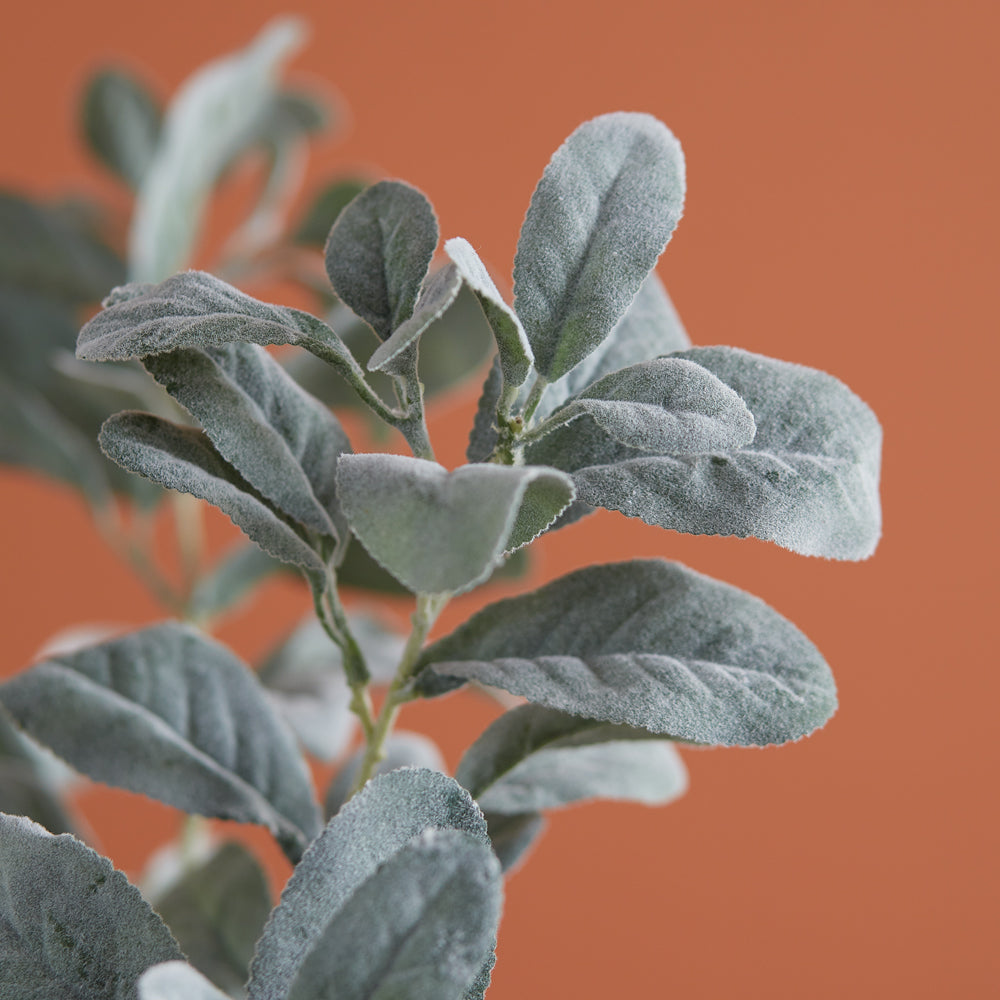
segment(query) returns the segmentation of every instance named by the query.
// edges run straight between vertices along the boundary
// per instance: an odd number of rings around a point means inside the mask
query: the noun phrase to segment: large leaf
[[[155,157],[161,124],[161,111],[155,97],[132,75],[119,69],[110,68],[99,71],[92,77],[85,88],[81,109],[83,133],[92,151],[101,162],[134,189],[138,189]]]
[[[129,237],[130,277],[136,281],[160,281],[186,265],[198,235],[212,186],[235,156],[256,142],[263,121],[271,111],[278,71],[303,40],[305,30],[297,19],[285,17],[270,22],[244,51],[211,62],[191,76],[176,94],[165,115],[155,157],[145,173],[136,201]]]
[[[107,860],[68,834],[56,837],[25,818],[0,814],[0,872],[4,873],[0,893],[0,994],[13,1000],[51,1000],[64,997],[76,1000],[137,1000],[136,983],[143,971],[152,965],[182,957],[164,924],[120,871]]]
[[[267,702],[252,672],[226,648],[183,625],[165,623],[74,653],[48,659],[0,686],[0,700],[21,727],[80,771],[98,781],[148,795],[188,812],[265,825],[292,854],[299,853],[318,831],[319,820],[308,771],[287,729]]]
[[[167,924],[191,965],[231,995],[240,996],[247,980],[256,942],[272,909],[270,890],[264,872],[252,854],[237,842],[226,842],[207,861],[191,869],[164,895],[154,901],[155,909]]]
[[[165,487],[188,493],[208,501],[221,510],[259,546],[275,558],[301,567],[315,587],[322,588],[326,568],[300,529],[260,497],[249,483],[219,455],[203,431],[177,425],[149,414],[126,412],[109,418],[101,430],[100,445],[106,455],[124,468],[144,476]]]
[[[523,814],[598,798],[635,801],[650,805],[662,805],[680,796],[687,788],[687,775],[679,756],[670,741],[655,738],[648,730],[611,725],[535,705],[525,705],[502,714],[466,751],[456,771],[456,780],[468,789],[484,811],[493,814]]]
[[[403,769],[377,777],[339,811],[303,857],[286,886],[257,946],[249,990],[250,1000],[284,1000],[304,961],[323,941],[324,930],[363,883],[417,835],[429,829],[456,829],[472,835],[484,845],[488,843],[484,818],[466,791],[449,777],[422,769]]]
[[[420,191],[400,181],[382,181],[366,189],[342,210],[328,237],[325,250],[326,269],[336,294],[385,341],[412,313],[438,241],[438,224],[431,205]]]
[[[338,465],[338,491],[351,528],[372,556],[413,592],[430,593],[465,590],[485,580],[506,552],[526,544],[544,530],[574,497],[569,478],[551,469],[478,464],[462,467],[452,473],[432,462],[385,454],[344,455]]]
[[[173,961],[156,965],[147,970],[141,977],[138,984],[138,1000],[227,1000],[227,996],[216,988],[212,983],[186,963],[182,961]]]
[[[679,143],[663,124],[646,114],[620,112],[601,116],[579,126],[553,155],[534,193],[521,232],[514,266],[515,308],[533,349],[536,369],[550,382],[566,374],[600,344],[624,314],[667,243],[682,213],[685,185],[684,162]]]
[[[720,745],[765,745],[798,739],[824,724],[836,709],[835,685],[829,669],[816,649],[798,629],[758,598],[676,564],[656,560],[634,561],[586,568],[560,578],[537,591],[490,605],[423,653],[421,664],[433,664],[435,671],[475,680],[524,696],[530,701],[586,718],[642,728],[682,740]]]
[[[755,417],[757,432],[752,444],[743,449],[716,449],[697,455],[651,455],[613,443],[606,435],[579,422],[546,438],[529,451],[529,459],[572,471],[581,501],[614,509],[657,525],[689,533],[752,536],[777,543],[802,554],[856,560],[872,554],[880,534],[881,518],[878,488],[882,431],[872,411],[840,381],[823,372],[725,347],[697,348],[672,356],[686,358],[706,368],[741,395]]]
[[[145,365],[158,382],[198,420],[218,452],[264,497],[286,514],[335,543],[345,543],[349,534],[346,523],[340,512],[335,489],[335,473],[338,456],[351,448],[340,422],[324,405],[300,388],[264,348],[254,344],[236,343],[202,350],[191,348],[146,358]]]
[[[547,424],[557,426],[587,416],[608,436],[621,443],[646,451],[661,453],[692,453],[747,446],[754,439],[755,427],[752,415],[738,394],[701,366],[680,358],[659,358],[636,364],[604,376],[553,413]]]
[[[404,997],[408,1000],[462,1000],[493,944],[502,900],[500,865],[490,849],[471,835],[453,830],[429,830],[403,847],[366,880],[327,925],[320,940],[299,968],[288,996],[289,1000],[324,1000],[334,995],[340,1000],[367,1000],[374,997]]]

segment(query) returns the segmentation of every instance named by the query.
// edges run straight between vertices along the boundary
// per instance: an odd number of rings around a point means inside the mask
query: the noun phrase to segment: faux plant
[[[805,555],[862,560],[879,538],[880,427],[869,408],[833,376],[731,347],[692,347],[653,268],[681,217],[685,183],[680,144],[649,114],[611,113],[581,124],[553,155],[529,203],[514,262],[511,306],[468,241],[451,237],[437,266],[439,227],[425,195],[401,181],[334,183],[284,241],[284,211],[309,134],[323,119],[314,97],[281,88],[277,71],[299,41],[299,25],[282,19],[244,51],[201,70],[163,113],[139,81],[113,71],[94,78],[84,118],[91,147],[136,192],[125,263],[96,236],[91,213],[3,197],[3,458],[52,473],[82,490],[103,529],[179,618],[50,654],[0,687],[4,810],[0,823],[0,994],[15,997],[287,1000],[482,997],[490,981],[504,876],[542,829],[544,811],[599,797],[666,804],[687,787],[677,745],[760,746],[795,741],[823,725],[837,707],[832,673],[808,638],[756,597],[659,558],[583,567],[536,590],[489,604],[437,642],[427,638],[448,599],[513,572],[530,542],[604,507],[673,531],[763,538]],[[274,910],[254,855],[236,843],[218,844],[196,820],[177,861],[146,886],[152,905],[107,861],[69,833],[74,818],[53,794],[36,742],[92,779],[152,796],[191,814],[264,825],[296,868]],[[320,315],[261,301],[208,272],[188,269],[213,187],[241,158],[264,151],[270,168],[257,209],[227,245],[219,269],[234,281],[276,272],[314,291]],[[282,567],[304,577],[316,612],[254,671],[207,633],[214,618]],[[446,695],[468,683],[527,700],[503,713],[466,751],[451,778],[431,740],[393,729],[407,702]],[[435,463],[424,400],[457,370],[478,371],[484,329],[496,345],[461,468]],[[250,539],[205,572],[197,549],[196,510],[183,493],[222,510]],[[158,569],[143,541],[149,511],[168,497],[175,507],[185,575],[178,586]],[[413,454],[357,453],[327,402],[362,407],[398,434]],[[412,630],[399,637],[343,596],[362,590],[413,594]],[[339,762],[334,782],[318,801],[308,758]],[[74,359],[64,353],[82,305],[107,293],[102,308],[81,328]],[[313,245],[327,226],[324,287]],[[110,412],[99,431],[101,457],[84,435]]]

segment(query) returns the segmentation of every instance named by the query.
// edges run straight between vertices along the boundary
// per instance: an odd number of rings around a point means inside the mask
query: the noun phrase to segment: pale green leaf
[[[260,686],[248,668],[227,649],[190,627],[164,623],[74,653],[49,658],[0,686],[0,699],[17,723],[36,739],[92,779],[150,796],[192,813],[261,824],[269,828],[290,854],[298,854],[318,831],[319,818],[307,768],[290,734],[266,700]]]
[[[545,706],[590,719],[637,727],[691,742],[726,745],[768,745],[799,739],[825,723],[837,708],[833,677],[819,652],[796,627],[756,597],[673,563],[638,560],[586,568],[564,576],[535,592],[489,605],[453,633],[425,650],[420,664],[432,664],[436,672],[478,680]]]
[[[227,1000],[226,996],[204,977],[183,961],[174,961],[156,965],[147,970],[141,977],[138,984],[138,1000]]]
[[[166,926],[122,874],[107,860],[68,834],[54,836],[25,818],[0,815],[0,871],[3,875],[0,897],[0,994],[13,1000],[136,1000],[138,978],[150,965],[182,957]]]
[[[255,544],[248,544],[240,541],[224,553],[211,570],[200,577],[191,595],[190,604],[192,618],[197,621],[208,621],[235,610],[247,601],[259,584],[273,575],[290,571],[289,565],[273,558]]]
[[[515,310],[526,331],[539,373],[552,382],[567,373],[603,341],[625,312],[668,242],[682,212],[685,186],[684,162],[679,143],[664,125],[648,114],[618,112],[596,118],[579,126],[553,156],[534,193],[521,232],[514,266]]]

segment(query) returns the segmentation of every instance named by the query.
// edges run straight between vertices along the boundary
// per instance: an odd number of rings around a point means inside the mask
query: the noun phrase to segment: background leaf
[[[510,875],[523,864],[529,851],[544,831],[546,824],[546,818],[538,813],[505,814],[497,813],[484,813],[492,845],[505,875]]]
[[[300,221],[293,238],[297,243],[320,248],[324,247],[331,228],[345,207],[369,185],[370,181],[357,177],[336,178],[317,193]]]
[[[224,1000],[225,995],[193,968],[182,961],[174,961],[156,965],[147,970],[138,981],[138,1000]]]
[[[200,578],[191,596],[190,602],[191,616],[195,621],[209,621],[236,609],[249,598],[259,584],[272,575],[291,572],[289,565],[273,558],[255,544],[240,541],[224,553],[212,569]]]

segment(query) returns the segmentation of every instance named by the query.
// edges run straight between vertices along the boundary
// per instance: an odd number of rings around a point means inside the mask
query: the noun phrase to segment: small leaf
[[[825,723],[836,709],[835,687],[830,670],[813,644],[793,625],[758,598],[673,563],[637,560],[587,568],[564,576],[537,591],[490,605],[423,653],[420,664],[432,664],[435,672],[472,679],[525,697],[532,702],[585,718],[642,728],[681,740],[720,745],[765,745],[799,739]]]
[[[335,472],[338,456],[351,448],[340,422],[325,406],[301,388],[261,346],[239,343],[201,350],[190,348],[147,358],[144,363],[151,374],[200,423],[218,452],[263,496],[285,514],[334,542],[346,543],[348,530],[335,493]]]
[[[427,770],[403,769],[373,779],[341,809],[307,851],[286,886],[257,946],[249,989],[250,1000],[284,1000],[304,960],[322,943],[324,930],[366,880],[416,836],[429,829],[456,829],[472,835],[482,844],[488,844],[484,819],[468,793],[449,777]]]
[[[92,152],[109,169],[120,177],[133,189],[139,188],[155,156],[161,125],[161,111],[157,101],[141,82],[126,71],[110,68],[99,71],[89,81],[84,92],[81,110],[83,132]]]
[[[684,162],[679,143],[664,125],[647,114],[617,113],[601,116],[579,126],[554,154],[535,191],[522,228],[514,265],[515,307],[533,349],[536,369],[550,382],[566,374],[600,344],[620,320],[665,247],[681,215],[685,187]]]
[[[160,281],[187,265],[199,232],[211,189],[232,159],[257,142],[260,126],[270,112],[281,66],[301,44],[305,33],[300,20],[286,17],[276,19],[266,26],[245,50],[213,61],[200,69],[185,82],[167,109],[156,154],[145,174],[136,201],[129,238],[130,277],[135,281]]]
[[[320,1000],[335,994],[339,1000],[364,1000],[377,996],[404,996],[409,1000],[462,1000],[493,944],[502,901],[500,867],[491,850],[469,834],[453,830],[429,830],[403,847],[366,880],[326,926],[319,942],[300,966],[288,996],[290,1000]]]
[[[479,463],[486,462],[492,454],[498,441],[498,431],[496,423],[497,411],[504,383],[499,356],[496,356],[487,375],[478,402],[474,422],[466,452],[466,457],[470,463]]]
[[[504,301],[481,260],[468,242],[460,237],[446,241],[445,251],[459,270],[463,280],[475,293],[496,340],[504,384],[511,386],[519,386],[524,383],[531,371],[533,363],[533,354],[525,332],[516,314]]]
[[[354,199],[340,214],[328,237],[325,250],[326,269],[334,290],[344,303],[371,326],[381,341],[385,341],[412,313],[438,241],[438,224],[431,205],[420,191],[400,181],[382,181],[368,188]]]
[[[354,177],[338,178],[330,183],[317,194],[301,220],[293,238],[297,243],[320,248],[324,247],[330,230],[345,207],[369,185],[369,181]]]
[[[207,861],[190,870],[165,895],[154,901],[155,909],[167,924],[191,965],[231,995],[241,995],[256,943],[272,908],[270,890],[264,873],[254,856],[237,842],[226,842]]]
[[[241,541],[225,552],[212,570],[200,578],[191,596],[190,605],[192,618],[197,621],[209,621],[235,609],[247,600],[261,582],[275,574],[289,572],[289,565],[273,558],[255,544],[247,544]]]
[[[300,852],[318,830],[318,815],[308,771],[287,730],[271,708],[253,674],[229,650],[188,627],[164,623],[78,652],[46,660],[0,686],[0,700],[21,727],[80,771],[97,781],[145,794],[192,813],[266,825],[287,849]]]
[[[164,924],[120,871],[114,870],[112,863],[69,835],[54,836],[25,818],[0,815],[0,865],[4,888],[0,901],[0,994],[12,998],[71,998],[75,1000],[134,1000],[139,976],[151,965],[182,957]]]
[[[338,489],[344,510],[355,534],[374,558],[413,592],[430,593],[467,590],[486,579],[505,553],[529,542],[549,525],[574,496],[569,479],[555,471],[537,467],[510,467],[486,464],[463,466],[452,473],[433,462],[386,454],[344,455],[338,466]]]
[[[185,962],[181,961],[174,961],[156,965],[147,970],[141,977],[138,984],[138,1000],[228,1000],[227,996]]]
[[[218,507],[254,542],[276,559],[299,566],[309,577],[314,588],[323,589],[326,570],[324,563],[296,527],[267,504],[245,480],[215,451],[204,432],[174,424],[148,414],[127,412],[111,417],[103,426],[99,441],[105,454],[124,468],[144,476],[167,488],[189,493]]]
[[[679,358],[660,358],[636,364],[604,376],[557,410],[538,431],[543,434],[547,425],[572,424],[578,417],[586,415],[608,436],[630,446],[659,454],[687,454],[747,446],[754,440],[755,428],[753,416],[738,394],[701,366]]]
[[[687,786],[687,775],[679,756],[669,741],[655,738],[648,730],[611,725],[559,712],[537,705],[525,705],[502,714],[467,750],[456,771],[456,778],[488,813],[514,815],[549,809],[597,798],[633,801],[661,806],[683,794]]]
[[[492,845],[505,875],[510,875],[523,864],[527,854],[544,831],[546,824],[545,817],[537,813],[506,814],[484,812]]]
[[[426,399],[454,388],[461,388],[475,369],[488,359],[492,348],[492,335],[475,295],[463,284],[451,306],[421,334],[418,371]]]

